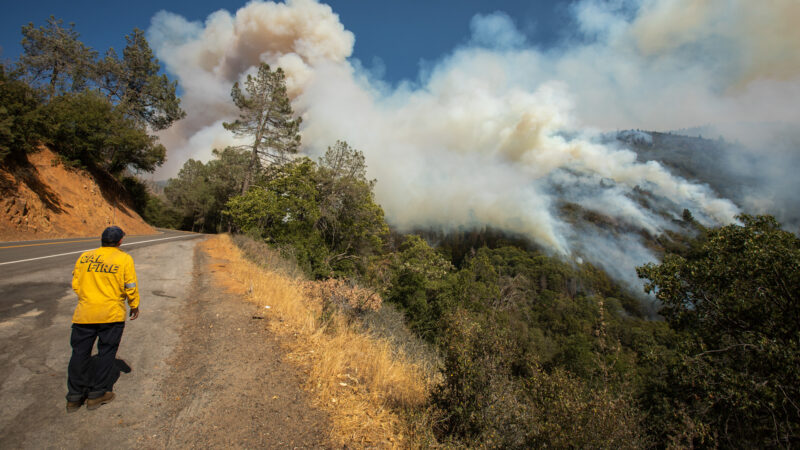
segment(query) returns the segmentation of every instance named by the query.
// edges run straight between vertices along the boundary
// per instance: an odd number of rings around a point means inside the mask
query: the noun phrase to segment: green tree
[[[329,148],[321,159],[317,170],[320,216],[314,227],[319,230],[331,252],[327,265],[334,267],[345,265],[380,252],[384,238],[388,233],[388,227],[384,219],[383,209],[375,202],[373,191],[376,180],[366,180],[366,165],[363,153],[350,147],[346,142],[338,141],[335,145]]]
[[[172,208],[162,200],[159,196],[151,194],[147,196],[147,202],[142,215],[146,222],[156,227],[176,229],[180,227],[181,223],[181,217],[178,211]]]
[[[242,195],[250,187],[260,167],[286,161],[286,154],[296,153],[300,143],[299,126],[302,119],[293,117],[293,111],[286,91],[285,76],[281,68],[272,71],[267,63],[262,63],[255,77],[248,75],[243,93],[237,81],[232,88],[231,95],[234,103],[240,110],[239,118],[232,122],[223,124],[225,128],[233,132],[235,136],[250,139],[250,143],[243,147],[251,151],[251,156],[242,187]]]
[[[685,411],[695,435],[683,445],[700,444],[739,447],[790,447],[800,442],[800,272],[800,238],[783,230],[773,217],[741,215],[741,223],[711,230],[684,256],[668,253],[661,264],[649,264],[637,269],[639,276],[647,280],[645,291],[653,292],[664,305],[660,312],[681,337],[678,360],[667,371],[665,385],[669,388],[665,395],[674,401],[671,413],[676,420],[687,420],[674,412]]]
[[[188,229],[198,229],[208,232],[217,232],[226,228],[227,220],[222,213],[228,200],[240,192],[249,156],[246,152],[229,147],[221,151],[213,149],[213,159],[206,163],[190,159],[184,165],[177,177],[170,179],[165,190],[165,195],[171,205],[179,210],[183,218],[182,227]]]
[[[39,140],[43,122],[40,112],[41,101],[36,91],[23,82],[7,74],[4,66],[0,64],[0,162],[3,162],[8,155],[13,154],[22,155],[34,150]]]
[[[209,178],[214,186],[220,201],[224,204],[231,197],[240,193],[245,174],[249,160],[249,155],[243,151],[230,146],[221,151],[215,148],[212,152],[214,158],[207,163],[209,170]]]
[[[267,190],[262,188],[249,190],[246,194],[233,197],[227,203],[225,213],[230,216],[238,231],[248,235],[269,241],[267,234],[272,227],[276,218],[280,217],[280,210],[276,194]]]
[[[48,119],[45,141],[68,160],[78,162],[85,166],[101,168],[113,174],[117,174],[128,167],[142,171],[151,172],[165,161],[166,149],[157,142],[157,138],[149,135],[144,127],[126,116],[97,93],[87,91],[79,93],[66,94],[53,98],[44,108],[43,112]]]
[[[318,203],[319,194],[316,181],[316,165],[309,158],[301,158],[283,165],[263,186],[256,186],[242,195],[233,198],[227,203],[227,213],[238,229],[261,238],[280,247],[283,252],[292,255],[305,271],[315,277],[331,276],[331,269],[328,263],[328,249],[320,233],[315,226],[320,217],[320,209]]]
[[[165,74],[159,75],[160,65],[159,60],[155,58],[142,30],[135,28],[132,34],[125,36],[127,44],[123,51],[123,58],[119,60],[113,48],[108,51],[103,59],[97,62],[94,68],[94,76],[99,86],[105,91],[107,98],[127,115],[142,123],[146,124],[154,130],[166,129],[175,121],[185,117],[185,113],[180,107],[180,100],[176,95],[177,81],[170,82]]]
[[[78,40],[79,34],[71,23],[67,29],[63,25],[63,20],[50,16],[45,26],[35,27],[32,22],[22,28],[23,38],[21,42],[23,52],[20,58],[20,64],[29,75],[32,83],[46,82],[47,90],[50,95],[70,91],[74,92],[82,90],[88,81],[93,61],[96,57],[96,52],[86,46]]]
[[[207,213],[213,206],[214,201],[211,187],[208,181],[208,171],[206,166],[200,161],[189,159],[180,170],[177,177],[170,179],[165,189],[165,195],[170,202],[181,214],[184,218],[183,228],[188,228],[194,231],[198,230],[207,231],[205,226]]]

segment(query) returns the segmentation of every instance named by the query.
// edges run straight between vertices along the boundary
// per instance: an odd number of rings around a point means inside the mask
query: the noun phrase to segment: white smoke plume
[[[170,175],[174,174],[188,158],[209,159],[212,148],[222,148],[233,143],[233,137],[222,129],[222,122],[234,118],[238,112],[230,97],[231,86],[255,71],[262,61],[283,68],[287,74],[287,87],[290,95],[297,96],[312,75],[314,66],[325,61],[347,65],[346,59],[351,55],[354,42],[354,35],[345,29],[329,6],[310,0],[296,0],[284,4],[269,2],[251,2],[232,15],[224,9],[211,14],[204,23],[190,22],[178,15],[163,11],[156,14],[148,31],[148,38],[169,73],[176,76],[183,91],[181,98],[183,108],[188,116],[161,135],[162,141],[169,150],[168,162],[163,171]]]
[[[229,88],[263,61],[286,70],[294,108],[304,119],[302,131],[304,151],[313,157],[340,138],[366,154],[369,176],[379,179],[375,191],[392,224],[403,230],[424,226],[450,229],[487,225],[523,234],[559,255],[581,254],[613,270],[619,279],[633,281],[633,266],[654,258],[640,242],[628,236],[582,231],[558,216],[558,204],[567,200],[610,217],[620,224],[656,234],[672,227],[671,220],[687,207],[705,224],[730,223],[739,210],[731,201],[717,197],[707,186],[680,179],[655,162],[637,163],[635,153],[601,141],[599,132],[622,128],[673,129],[712,123],[722,125],[761,122],[800,124],[800,34],[790,21],[800,16],[796,0],[753,2],[742,0],[584,0],[573,5],[575,32],[547,51],[530,45],[504,12],[472,18],[472,38],[413,80],[391,87],[350,58],[355,39],[331,8],[314,0],[288,0],[284,3],[253,1],[234,13],[218,11],[199,24],[162,10],[154,17],[147,36],[169,72],[178,78],[187,117],[161,136],[170,153],[165,175],[172,175],[188,157],[207,159],[212,150],[233,142],[220,123],[236,116]],[[640,190],[652,193],[662,209],[659,214],[641,205]]]

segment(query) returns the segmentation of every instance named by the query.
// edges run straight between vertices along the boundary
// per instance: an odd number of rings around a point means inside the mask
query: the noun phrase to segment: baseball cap
[[[101,239],[102,244],[114,244],[118,242],[123,238],[125,234],[121,228],[117,226],[110,226],[105,229],[102,234]]]

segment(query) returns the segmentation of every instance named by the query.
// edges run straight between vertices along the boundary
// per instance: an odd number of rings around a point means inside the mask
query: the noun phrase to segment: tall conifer
[[[235,136],[253,139],[250,143],[244,146],[250,151],[250,160],[242,187],[243,195],[252,183],[257,170],[261,167],[285,161],[287,154],[296,153],[300,143],[299,126],[302,119],[294,117],[287,93],[284,73],[280,67],[273,72],[266,63],[262,63],[255,77],[248,75],[245,85],[245,92],[242,91],[237,81],[232,88],[231,94],[233,101],[240,110],[239,118],[232,122],[223,124],[225,128],[233,132]]]
[[[20,57],[20,65],[29,75],[32,83],[46,82],[46,89],[50,95],[73,91],[80,91],[86,86],[96,52],[78,40],[79,34],[71,23],[68,28],[63,27],[63,20],[50,16],[45,26],[35,27],[32,22],[22,28],[23,38],[21,42],[23,53]]]
[[[183,118],[186,114],[180,107],[180,100],[176,94],[177,82],[169,80],[165,74],[159,75],[160,63],[154,56],[142,30],[135,28],[132,34],[126,36],[127,44],[123,51],[123,56],[120,60],[113,49],[109,49],[104,58],[95,64],[95,78],[109,100],[115,104],[128,116],[140,123],[146,124],[154,130],[166,129],[175,121]]]

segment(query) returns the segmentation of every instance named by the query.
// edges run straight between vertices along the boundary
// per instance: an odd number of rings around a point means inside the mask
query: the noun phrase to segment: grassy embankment
[[[314,405],[328,412],[332,421],[331,440],[339,445],[406,447],[412,434],[403,412],[424,407],[432,383],[421,363],[413,362],[386,339],[368,332],[342,308],[330,308],[324,295],[331,292],[331,287],[323,282],[304,281],[299,271],[267,248],[259,248],[258,265],[249,260],[227,235],[218,235],[206,241],[205,250],[214,260],[214,274],[217,282],[232,291],[240,294],[263,309],[269,328],[280,338],[290,360],[299,368],[304,377],[305,389],[312,393]],[[366,297],[375,309],[375,298],[352,289],[348,295],[346,288],[337,292],[349,297],[352,304],[363,303]]]

